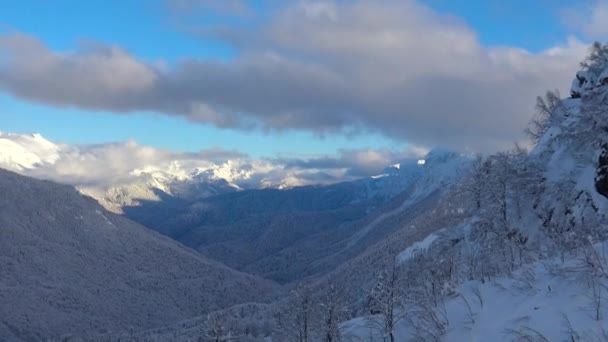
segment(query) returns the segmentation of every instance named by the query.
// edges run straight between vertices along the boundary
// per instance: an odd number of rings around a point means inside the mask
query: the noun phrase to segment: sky
[[[354,151],[381,151],[386,158],[371,158],[370,162],[385,161],[436,147],[485,152],[497,151],[523,139],[522,131],[534,112],[535,97],[549,89],[558,89],[567,97],[570,83],[591,42],[608,36],[608,2],[603,0],[471,1],[433,0],[286,0],[194,0],[54,1],[0,0],[0,132],[36,132],[51,140],[76,145],[99,144],[130,141],[160,149],[189,153],[212,148],[238,152],[253,158],[324,158],[331,155],[338,159]]]

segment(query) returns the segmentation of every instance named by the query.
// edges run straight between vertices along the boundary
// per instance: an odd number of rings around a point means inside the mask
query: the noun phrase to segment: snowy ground
[[[563,264],[555,261],[548,263],[536,263],[518,270],[512,277],[498,278],[491,282],[482,283],[478,281],[468,282],[456,289],[458,294],[445,300],[445,310],[438,311],[447,313],[448,328],[441,341],[608,341],[608,303],[605,288],[601,299],[606,304],[600,304],[600,320],[595,320],[596,313],[593,298],[590,290],[581,276],[578,260],[572,259]],[[366,318],[357,318],[344,324],[348,341],[383,341],[382,337],[376,332],[369,328]],[[397,341],[415,340],[413,328],[402,320],[397,330]]]

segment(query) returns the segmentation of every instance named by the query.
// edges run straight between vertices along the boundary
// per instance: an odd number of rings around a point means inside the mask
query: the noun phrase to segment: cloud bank
[[[199,27],[198,34],[231,43],[239,53],[234,59],[226,62],[186,59],[171,67],[145,61],[116,46],[85,45],[74,51],[53,51],[37,38],[21,33],[0,34],[0,90],[20,98],[52,105],[111,111],[125,114],[138,111],[153,111],[223,128],[278,130],[303,130],[323,134],[350,134],[378,132],[388,137],[424,146],[445,146],[486,151],[502,148],[522,138],[522,132],[534,110],[535,97],[549,89],[559,88],[565,94],[579,62],[587,52],[587,45],[572,37],[564,45],[533,53],[514,47],[485,47],[480,44],[474,31],[457,18],[442,15],[414,1],[295,1],[272,12],[261,23],[245,27]],[[224,10],[238,10],[238,2],[229,2]]]
[[[39,135],[0,133],[0,166],[33,177],[51,180],[80,187],[94,187],[103,188],[142,181],[157,180],[190,180],[201,174],[206,174],[215,179],[224,179],[243,188],[278,187],[287,187],[312,184],[324,184],[355,179],[379,174],[390,164],[421,157],[427,150],[412,147],[402,151],[380,150],[343,150],[334,155],[317,156],[300,158],[253,159],[241,152],[214,147],[194,153],[173,152],[139,144],[135,141],[90,145],[71,145],[52,142]]]

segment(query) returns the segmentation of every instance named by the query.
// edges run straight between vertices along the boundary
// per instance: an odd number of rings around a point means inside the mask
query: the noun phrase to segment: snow
[[[21,176],[5,170],[0,170],[0,237],[0,340],[5,341],[37,341],[66,340],[62,336],[74,335],[73,341],[107,340],[95,339],[89,335],[111,332],[126,332],[131,328],[137,331],[174,323],[201,314],[203,309],[210,311],[269,297],[279,289],[271,282],[232,270],[123,217],[106,212],[95,202],[82,196],[71,187]]]
[[[350,238],[347,246],[351,247],[389,219],[393,218],[433,193],[444,188],[449,184],[453,184],[463,177],[470,164],[471,160],[470,156],[447,150],[432,150],[425,158],[426,163],[423,167],[416,162],[406,166],[402,162],[398,177],[401,181],[400,186],[385,186],[384,190],[392,190],[398,193],[406,193],[407,195],[401,204],[395,208],[384,212],[369,223]],[[394,177],[384,177],[384,179],[390,179]]]
[[[161,201],[160,192],[172,196],[190,200],[217,194],[248,189],[270,188],[285,189],[314,183],[317,170],[302,170],[295,173],[277,164],[262,160],[242,160],[237,157],[220,161],[208,160],[194,153],[175,153],[137,144],[133,141],[95,145],[70,145],[54,143],[37,134],[22,134],[0,133],[0,167],[41,179],[46,179],[75,186],[83,193],[96,199],[107,209],[120,214],[126,206],[140,206],[145,201]],[[383,174],[369,179],[369,198],[379,195],[390,198],[401,192],[418,172],[413,166],[418,167],[415,163],[401,162],[388,167]],[[332,174],[333,182],[344,176],[348,181],[353,176]]]
[[[573,84],[573,92],[582,92],[581,98],[562,100],[553,111],[550,126],[528,157],[512,161],[514,167],[536,170],[541,177],[532,176],[526,182],[526,174],[516,180],[527,183],[529,190],[513,192],[508,200],[505,221],[508,228],[524,237],[527,259],[514,271],[503,269],[495,275],[480,281],[478,276],[454,276],[452,272],[462,266],[458,262],[462,253],[478,253],[483,247],[482,240],[472,234],[482,231],[483,224],[492,224],[491,217],[484,217],[481,209],[467,219],[469,223],[484,218],[472,231],[473,224],[461,226],[454,222],[450,222],[425,237],[410,245],[396,256],[396,261],[415,272],[453,258],[457,260],[449,267],[450,277],[445,281],[443,302],[432,309],[447,326],[440,341],[605,341],[608,336],[608,306],[600,304],[598,320],[591,284],[598,281],[602,294],[600,303],[604,303],[606,298],[606,242],[594,244],[596,259],[582,260],[592,248],[584,245],[586,240],[605,241],[608,201],[594,189],[600,146],[608,139],[602,128],[608,90],[601,82],[608,74],[608,69],[604,68],[598,72],[579,72]],[[368,327],[367,317],[359,317],[343,324],[351,341],[382,341],[382,337]],[[402,322],[396,329],[397,341],[421,340],[411,323]],[[499,247],[488,247],[481,260],[485,261],[500,257]],[[409,310],[414,303],[409,302],[402,309]],[[460,250],[455,247],[460,243],[467,247]],[[562,230],[557,233],[551,230],[556,227]],[[427,166],[433,165],[428,156]]]
[[[397,260],[401,263],[406,261],[412,258],[418,254],[423,252],[427,250],[430,246],[438,237],[436,234],[431,234],[421,241],[416,242],[406,249],[397,255]]]
[[[608,68],[604,67],[605,68],[598,70],[594,70],[594,72],[590,70],[582,70],[577,73],[575,78],[572,83],[571,90],[571,94],[575,94],[582,95],[587,94],[594,89],[602,86],[606,85],[606,80],[608,77]]]
[[[0,165],[5,167],[14,171],[21,171],[25,169],[32,169],[42,164],[54,164],[59,158],[60,146],[49,141],[39,134],[20,134],[4,133],[0,132]]]
[[[313,265],[320,268],[337,265],[334,271],[304,274],[310,280],[321,274],[317,289],[328,279],[342,285],[346,295],[359,314],[369,312],[362,295],[385,260],[395,261],[406,274],[399,286],[406,289],[404,311],[414,308],[432,311],[442,329],[441,341],[508,341],[512,340],[579,341],[607,340],[608,308],[604,303],[598,307],[590,286],[595,281],[600,291],[606,291],[606,245],[596,242],[605,239],[607,200],[594,189],[599,146],[607,138],[601,127],[604,106],[597,108],[608,93],[603,80],[608,77],[608,68],[579,72],[572,85],[572,93],[582,97],[559,102],[551,116],[551,126],[528,156],[518,151],[488,158],[479,183],[460,182],[469,174],[472,157],[447,150],[433,150],[422,159],[413,159],[387,167],[382,174],[357,181],[358,192],[348,204],[384,197],[378,209],[370,205],[357,213],[374,213],[351,225],[358,230],[342,235],[312,235],[306,247],[316,245],[320,236],[342,249]],[[75,264],[76,272],[91,280],[77,289],[101,290],[89,284],[106,284],[97,269],[117,268],[122,277],[113,277],[116,287],[131,286],[126,293],[157,307],[149,311],[161,315],[160,304],[171,310],[170,300],[180,304],[172,309],[172,321],[199,313],[198,303],[192,307],[191,295],[214,300],[225,299],[210,286],[210,295],[197,291],[201,283],[228,276],[242,284],[234,291],[233,304],[257,295],[246,286],[251,281],[262,290],[272,290],[274,285],[223,268],[171,242],[76,198],[56,195],[62,192],[42,186],[44,196],[29,194],[18,202],[5,195],[3,206],[11,239],[4,239],[3,253],[12,253],[15,235],[37,250],[41,247],[56,257],[42,259],[46,269],[58,269],[61,277],[74,280],[73,273],[65,274],[65,265],[83,262],[83,254],[97,262],[96,269]],[[272,173],[272,165],[260,163],[246,169],[236,162],[198,164],[192,161],[165,156],[159,160],[152,158],[135,167],[119,157],[115,165],[128,164],[119,171],[127,176],[102,185],[89,178],[78,179],[80,189],[112,208],[135,205],[141,200],[162,201],[162,192],[185,197],[239,190],[249,184],[287,188],[302,184],[298,176],[288,173],[278,183],[262,171]],[[25,173],[59,165],[59,160],[76,156],[73,169],[100,154],[94,148],[80,149],[52,143],[39,135],[0,134],[0,165]],[[367,324],[368,317],[359,317],[342,324],[349,341],[383,340]],[[141,265],[147,266],[150,284],[171,284],[168,295],[150,296],[148,285],[141,287]],[[202,316],[153,333],[171,337],[188,322],[189,336],[195,337]],[[420,340],[411,321],[404,320],[396,327],[397,341]],[[301,249],[295,248],[268,263],[275,269],[282,261],[298,266]],[[258,204],[264,209],[268,206],[256,198],[230,210],[219,207],[218,212],[240,213]],[[15,282],[27,278],[28,272],[38,277],[37,268],[27,265],[10,274]],[[136,309],[128,315],[141,327],[155,328]],[[483,184],[484,192],[473,205],[467,186]],[[153,150],[128,143],[123,147],[135,149],[138,155],[155,155]],[[236,249],[215,254],[218,260],[235,259]],[[334,222],[339,234],[349,226],[342,216]],[[340,188],[320,188],[324,198],[339,192]],[[70,208],[55,198],[71,198]],[[253,309],[270,315],[271,306]],[[7,181],[6,188],[20,194],[22,189],[12,189],[13,182]],[[429,312],[416,311],[413,321]],[[182,287],[174,288],[176,277],[182,281]],[[268,215],[278,222],[276,212],[269,211]],[[195,215],[183,216],[189,225]],[[153,322],[157,327],[164,318],[158,317]],[[70,313],[83,316],[83,308]],[[322,222],[314,217],[311,227]],[[194,210],[207,206],[200,201]],[[39,241],[30,238],[39,235],[45,237]],[[313,257],[314,248],[304,249]],[[267,245],[256,240],[256,248]],[[225,235],[233,231],[220,227]],[[260,255],[248,259],[260,262]],[[248,221],[247,229],[257,226]],[[17,254],[6,254],[14,261]],[[588,258],[594,251],[597,259]],[[14,305],[20,311],[25,305]]]
[[[445,310],[449,324],[442,341],[505,341],[522,340],[516,338],[515,332],[519,332],[537,337],[542,336],[548,341],[569,341],[571,336],[565,319],[570,321],[573,331],[585,341],[599,341],[608,324],[608,319],[603,316],[598,322],[594,319],[587,288],[575,272],[567,271],[574,269],[578,264],[574,258],[561,265],[556,259],[535,263],[517,270],[512,277],[500,277],[491,282],[469,281],[456,288],[455,295],[445,300]],[[343,324],[347,338],[353,341],[368,341],[370,334],[381,341],[377,332],[370,331],[366,317],[359,317]],[[397,341],[407,341],[413,337],[413,328],[403,321],[396,329]],[[607,311],[605,306],[603,312]]]
[[[251,182],[255,185],[255,175],[265,167],[242,169],[239,163],[231,160],[215,163],[191,154],[175,154],[140,145],[132,141],[99,145],[68,145],[51,142],[39,134],[0,133],[0,167],[32,177],[51,180],[75,186],[84,194],[94,197],[107,209],[119,214],[124,206],[138,205],[142,201],[159,201],[158,191],[173,195],[191,194],[188,188],[197,189],[198,195],[213,194],[223,191],[229,192],[241,189],[235,182],[244,183]],[[209,185],[208,191],[200,191],[203,185]]]

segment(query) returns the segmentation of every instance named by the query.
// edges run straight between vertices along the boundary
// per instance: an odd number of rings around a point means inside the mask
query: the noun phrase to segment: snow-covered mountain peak
[[[457,159],[465,155],[464,154],[456,151],[444,148],[435,148],[430,151],[425,157],[420,160],[425,160],[424,165],[437,164],[445,163],[451,160]]]
[[[235,161],[229,160],[209,170],[212,174],[212,179],[223,179],[230,183],[234,183],[238,181],[249,180],[254,176],[255,172],[254,170],[247,170],[240,168]]]
[[[423,159],[425,162],[421,164],[416,162],[415,166],[422,170],[422,174],[417,183],[417,195],[424,196],[449,184],[454,184],[463,177],[465,173],[469,168],[473,158],[469,155],[445,149],[436,149],[428,153]]]
[[[43,137],[39,134],[24,134],[4,133],[0,132],[0,164],[5,166],[10,169],[17,171],[21,171],[25,169],[32,169],[41,164],[53,164],[59,159],[61,147],[51,142]]]
[[[321,184],[355,179],[346,173],[341,180],[339,172],[332,174],[323,174],[322,170],[294,170],[272,161],[234,158],[208,160],[195,153],[176,153],[138,144],[134,141],[94,145],[72,145],[53,143],[39,134],[20,134],[0,133],[0,167],[38,178],[47,179],[76,186],[80,191],[95,198],[107,208],[115,212],[121,212],[123,207],[140,205],[144,201],[161,201],[164,194],[185,199],[196,199],[217,194],[245,189],[279,188],[284,189],[313,184],[317,180]],[[387,167],[380,177],[371,178],[373,192],[390,190],[390,198],[401,191],[421,175],[422,169],[413,158]],[[376,180],[387,176],[392,179],[385,181]]]

